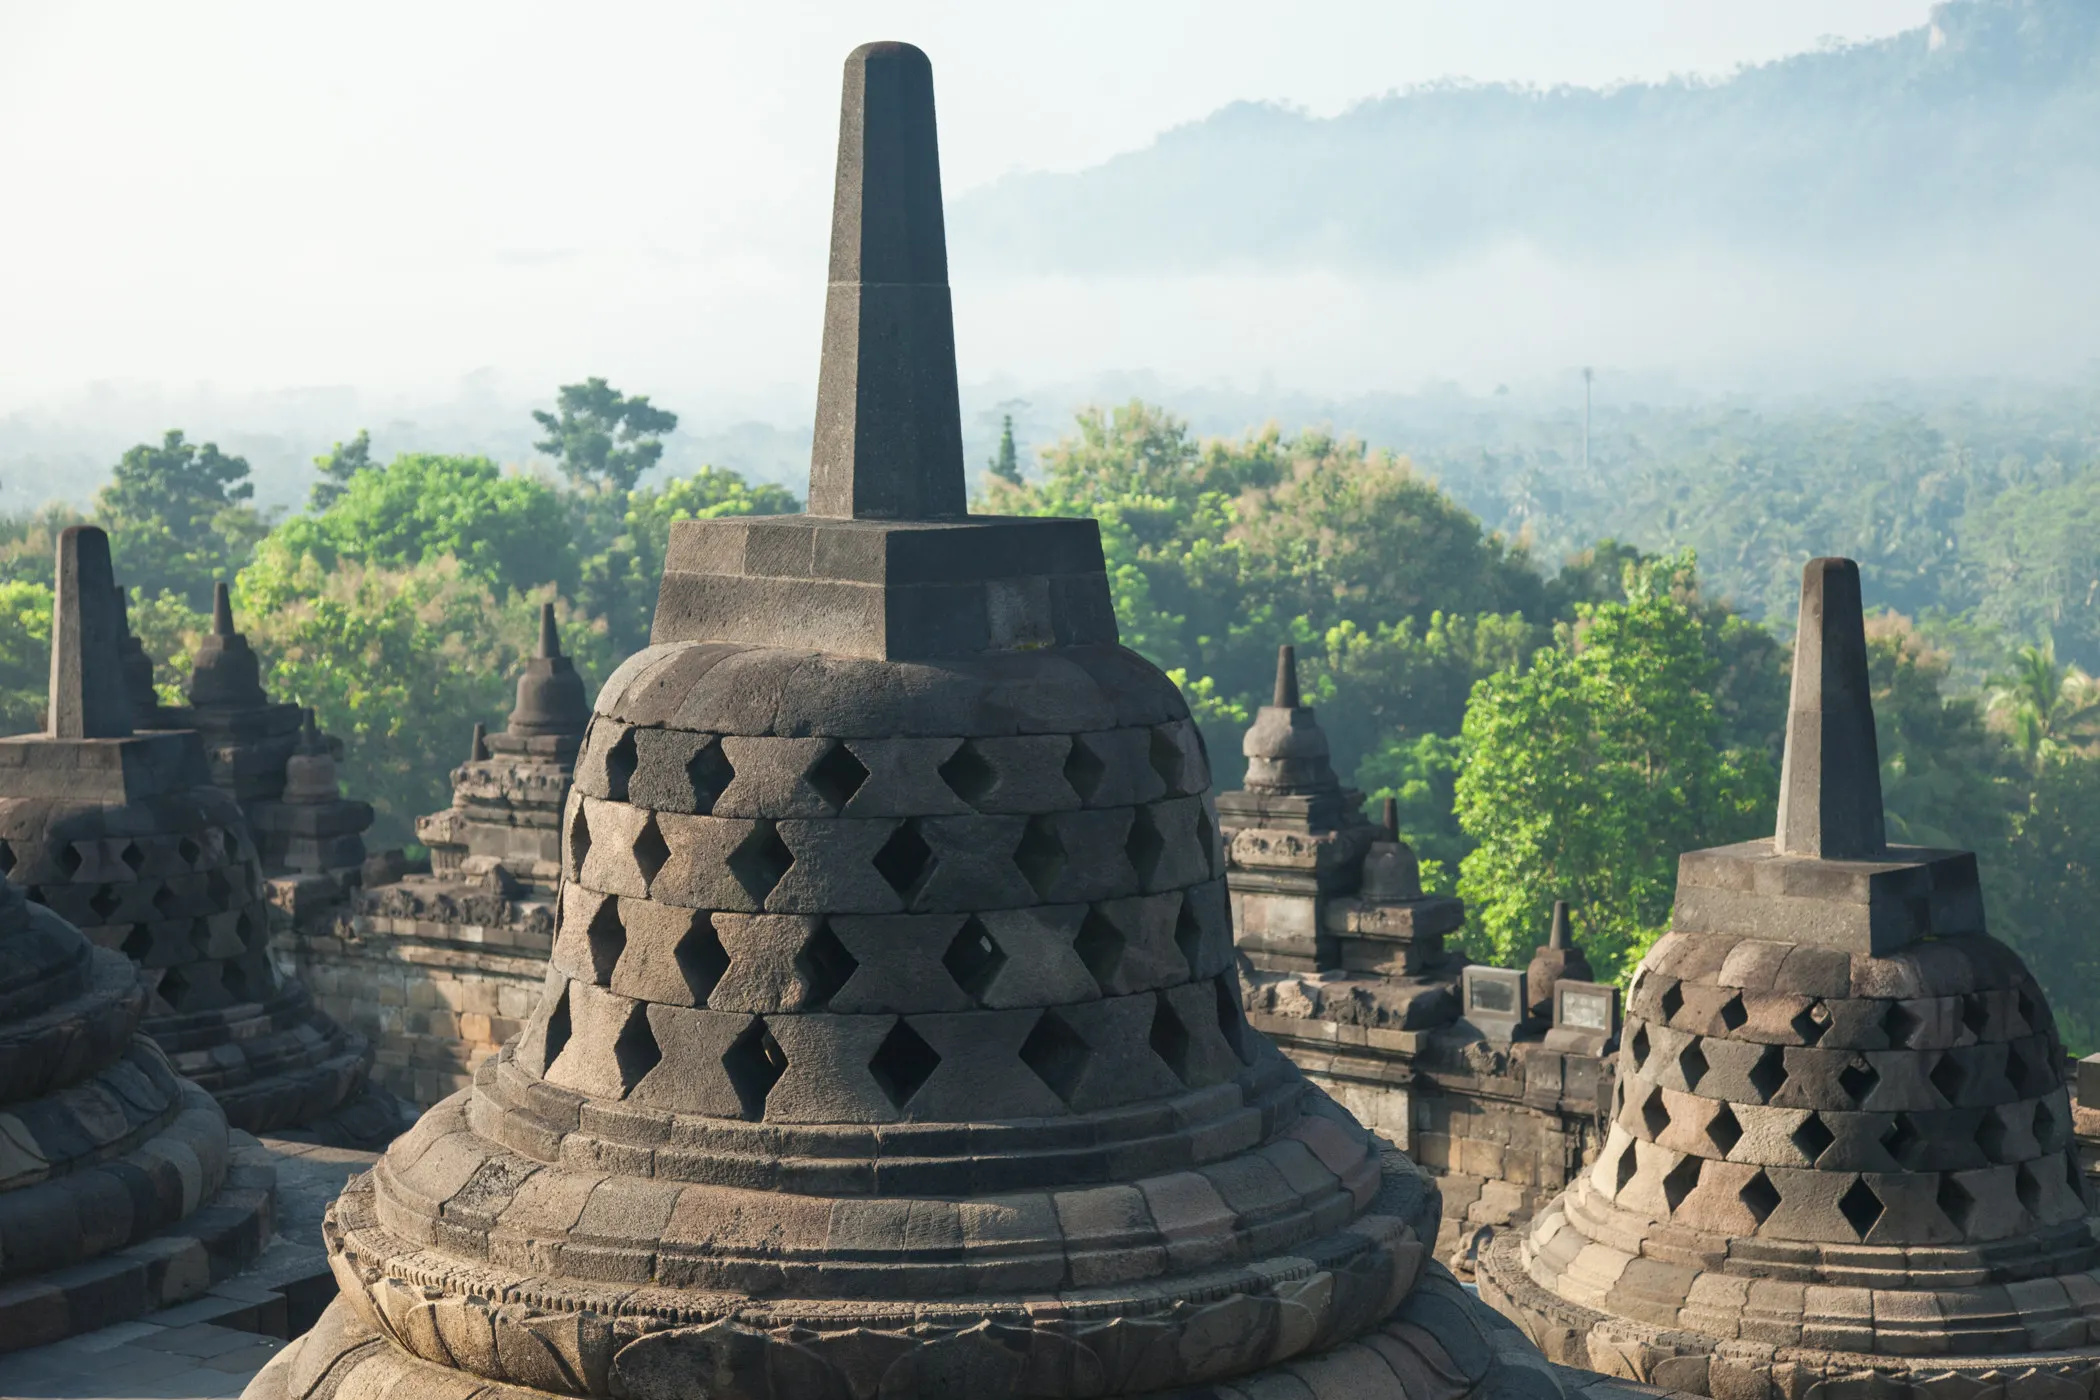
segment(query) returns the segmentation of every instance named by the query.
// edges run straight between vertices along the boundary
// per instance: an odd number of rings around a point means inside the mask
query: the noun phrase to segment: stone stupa
[[[1420,1172],[1340,1110],[1242,1022],[1207,764],[1180,694],[1159,670],[1119,645],[1095,522],[967,515],[929,64],[917,48],[877,43],[848,58],[809,515],[680,523],[670,541],[651,645],[621,666],[600,693],[565,820],[559,932],[541,1001],[522,1035],[344,1191],[326,1228],[342,1297],[250,1386],[249,1397],[625,1396],[640,1400],[988,1400],[1097,1396],[1554,1397],[1561,1387],[1538,1353],[1424,1257],[1438,1198]]]
[[[1481,1295],[1516,1319],[1554,1359],[1726,1400],[1957,1400],[2094,1395],[2100,1382],[2100,1250],[2072,1140],[2063,1055],[2044,994],[2015,954],[1988,935],[1974,855],[1886,843],[1858,569],[1849,559],[1815,559],[1804,577],[1776,837],[1683,855],[1672,930],[1649,951],[1630,987],[1612,1124],[1594,1165],[1535,1219],[1527,1236],[1497,1239],[1480,1268]]]
[[[281,979],[270,960],[263,876],[247,822],[234,796],[210,784],[204,750],[194,728],[138,729],[122,639],[127,635],[104,532],[85,525],[65,530],[59,542],[51,689],[46,733],[0,737],[0,872],[102,946],[123,952],[144,970],[150,995],[143,1025],[182,1073],[214,1094],[234,1126],[252,1132],[316,1124],[362,1093],[369,1061],[368,1047],[317,1012],[296,980]]]
[[[150,1002],[149,978],[118,950],[97,947],[50,908],[33,905],[12,883],[0,884],[0,1351],[45,1342],[194,1297],[253,1257],[271,1232],[274,1169],[253,1140],[230,1138],[225,1113],[206,1091],[178,1076],[161,1049],[137,1031]],[[50,699],[53,748],[0,740],[0,760],[16,779],[82,793],[182,779],[191,767],[176,735],[130,736],[128,702],[117,669],[120,631],[106,540],[99,530],[75,528],[61,535]],[[128,840],[122,827],[88,849],[84,863],[123,858],[101,853]]]

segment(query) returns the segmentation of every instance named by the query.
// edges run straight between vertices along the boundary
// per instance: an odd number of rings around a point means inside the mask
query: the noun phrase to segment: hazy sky
[[[409,391],[485,366],[521,383],[606,372],[619,381],[773,399],[813,383],[841,58],[867,38],[908,38],[935,62],[945,181],[951,195],[1011,169],[1084,167],[1236,99],[1279,99],[1325,114],[1400,85],[1442,77],[1590,84],[1728,69],[1812,47],[1825,36],[1874,37],[1923,23],[1926,0],[1297,0],[1119,0],[1115,3],[386,4],[0,3],[0,411],[105,378],[246,389],[324,383]],[[1146,343],[1142,326],[1042,325],[1076,303],[1059,287],[1008,285],[955,249],[964,377],[1139,368],[1309,377],[1322,369],[1241,346],[1200,283],[1173,290],[1170,315],[1189,318],[1181,336]],[[1115,304],[1115,291],[1090,290],[1087,316]],[[1324,301],[1346,315],[1349,289],[1328,288]],[[1215,353],[1163,364],[1201,342]]]

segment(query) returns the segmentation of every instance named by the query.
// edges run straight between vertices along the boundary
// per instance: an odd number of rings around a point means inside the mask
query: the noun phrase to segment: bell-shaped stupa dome
[[[1852,1395],[1922,1400],[1959,1395],[2085,1394],[2100,1376],[2100,1255],[2072,1139],[2063,1055],[2044,995],[2016,954],[1987,934],[1974,855],[1886,843],[1858,570],[1848,559],[1815,559],[1804,580],[1776,837],[1683,855],[1672,930],[1645,957],[1630,986],[1611,1127],[1593,1166],[1535,1220],[1527,1237],[1499,1240],[1483,1265],[1480,1289],[1557,1359],[1713,1396]]]
[[[1435,1189],[1243,1024],[1206,756],[1176,687],[1118,641],[1095,522],[967,515],[929,65],[917,48],[878,43],[849,57],[809,515],[680,523],[669,546],[651,645],[618,668],[598,698],[565,817],[559,931],[543,996],[525,1031],[344,1193],[327,1228],[343,1296],[315,1330],[258,1378],[249,1394],[461,1395],[492,1381],[507,1395],[709,1396],[716,1400],[1132,1396],[1262,1375],[1255,1393],[1363,1397],[1558,1394],[1544,1360],[1425,1257],[1437,1214]]]

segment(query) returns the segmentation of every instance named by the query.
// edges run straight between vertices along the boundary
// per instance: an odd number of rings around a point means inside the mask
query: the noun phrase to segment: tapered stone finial
[[[1389,796],[1382,800],[1380,824],[1387,840],[1396,842],[1400,840],[1400,830],[1397,799]]]
[[[120,738],[134,733],[121,658],[121,644],[127,629],[119,608],[107,535],[97,526],[76,526],[65,529],[59,537],[47,733],[54,738]]]
[[[891,42],[863,45],[848,56],[845,66],[826,315],[808,503],[811,515],[896,520],[957,518],[967,513],[951,302],[948,282],[931,67],[925,53],[911,45]]]
[[[554,606],[552,602],[542,603],[540,614],[538,649],[536,655],[539,659],[552,659],[562,656]]]
[[[1804,570],[1774,848],[1776,854],[1836,860],[1874,859],[1887,850],[1874,719],[1869,684],[1860,575],[1856,562],[1841,558],[1812,559]]]
[[[488,760],[491,754],[487,742],[485,724],[477,721],[474,726],[470,742],[469,762],[479,762]]]
[[[1295,647],[1289,644],[1279,645],[1273,707],[1294,709],[1301,707],[1301,697],[1295,659]]]
[[[220,581],[214,583],[212,634],[219,637],[231,637],[236,633],[230,603],[230,593],[227,583]]]
[[[1569,906],[1566,900],[1556,900],[1554,903],[1547,947],[1555,950],[1565,950],[1572,947],[1569,920]]]

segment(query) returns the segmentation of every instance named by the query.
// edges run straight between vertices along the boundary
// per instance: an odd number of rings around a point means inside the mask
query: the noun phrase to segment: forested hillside
[[[1343,773],[1372,797],[1394,796],[1430,883],[1465,896],[1474,955],[1521,963],[1563,897],[1601,970],[1622,973],[1668,921],[1677,852],[1770,827],[1796,578],[1810,553],[1857,552],[1866,566],[1886,797],[1898,839],[1974,847],[1984,862],[1994,926],[2034,961],[2075,1044],[2100,1045],[2100,961],[2086,927],[2100,884],[2100,686],[2086,670],[2100,638],[2093,529],[2100,461],[2083,429],[1964,410],[1935,425],[1890,408],[1822,422],[1725,416],[1707,428],[1631,448],[1600,432],[1589,477],[1568,473],[1554,501],[1508,489],[1524,475],[1476,452],[1467,485],[1488,519],[1410,458],[1320,430],[1202,438],[1166,409],[1139,402],[1085,413],[1042,451],[1001,450],[980,477],[977,510],[1098,517],[1124,640],[1173,673],[1202,723],[1221,784],[1238,782],[1240,734],[1268,693],[1277,645],[1293,642]],[[595,379],[565,387],[532,428],[549,473],[510,469],[474,452],[377,454],[361,432],[319,461],[304,508],[285,517],[254,509],[242,459],[174,432],[126,452],[95,501],[164,691],[177,699],[215,578],[233,578],[235,605],[277,695],[307,704],[346,742],[345,783],[380,809],[382,840],[408,840],[415,815],[441,805],[473,722],[501,724],[540,600],[555,600],[568,648],[593,683],[646,640],[662,554],[677,519],[798,509],[790,493],[711,468],[647,485],[676,415]],[[0,553],[0,717],[14,731],[39,725],[48,655],[52,538],[74,513],[62,507],[8,520]]]
[[[1312,265],[1407,272],[1510,239],[1554,253],[1635,257],[1660,248],[1696,246],[1883,256],[2040,216],[2067,228],[2093,212],[2100,161],[2100,9],[2085,0],[1952,0],[1935,8],[1930,25],[1875,42],[1840,46],[1749,68],[1721,81],[1677,80],[1597,90],[1444,83],[1395,93],[1324,119],[1279,107],[1239,103],[1099,166],[1073,173],[1017,173],[958,199],[949,222],[960,246],[996,265],[1086,272]]]

